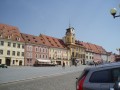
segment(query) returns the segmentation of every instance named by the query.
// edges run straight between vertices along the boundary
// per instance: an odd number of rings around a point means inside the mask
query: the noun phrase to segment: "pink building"
[[[21,33],[22,36],[25,41],[25,65],[30,66],[30,65],[34,65],[36,61],[41,59],[44,60],[48,60],[49,58],[49,50],[48,49],[49,47],[45,45],[45,43],[44,39],[38,36],[31,35],[27,34]]]

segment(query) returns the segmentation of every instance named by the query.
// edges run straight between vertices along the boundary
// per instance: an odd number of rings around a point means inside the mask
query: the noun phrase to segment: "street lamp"
[[[111,15],[115,18],[116,17],[120,17],[120,13],[119,15],[116,15],[117,11],[117,9],[116,8],[112,8],[110,11]]]

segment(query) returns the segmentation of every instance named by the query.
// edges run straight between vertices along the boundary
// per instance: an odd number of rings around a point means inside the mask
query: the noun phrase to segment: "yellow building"
[[[85,49],[83,45],[78,41],[76,40],[75,35],[75,31],[73,27],[68,27],[70,28],[66,29],[66,33],[64,38],[63,39],[65,43],[66,44],[69,51],[69,58],[71,62],[71,65],[75,65],[77,61],[77,64],[82,64],[80,63],[84,64],[85,62]]]

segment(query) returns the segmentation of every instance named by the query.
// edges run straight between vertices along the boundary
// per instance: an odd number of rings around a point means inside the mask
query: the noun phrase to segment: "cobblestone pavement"
[[[56,76],[52,76],[40,77],[35,79],[22,81],[15,82],[11,83],[3,84],[0,85],[0,90],[76,90],[76,84],[75,86],[76,78],[77,77],[81,74],[81,71],[78,72],[69,73],[65,74]]]
[[[75,66],[71,66],[70,68],[70,66],[66,66],[64,70],[61,66],[55,67],[31,67],[27,66],[17,67],[10,67],[6,69],[7,68],[0,68],[0,84],[2,84],[10,82],[18,81],[22,80],[26,80],[35,78],[48,76],[52,76],[55,75],[53,76],[61,75],[67,73],[75,72],[83,70],[86,66],[85,65],[81,65],[76,67]]]

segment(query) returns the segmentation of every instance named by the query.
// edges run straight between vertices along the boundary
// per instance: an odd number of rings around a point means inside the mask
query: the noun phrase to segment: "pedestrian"
[[[96,66],[96,62],[94,61],[93,61],[95,66]]]
[[[62,66],[65,70],[65,63],[64,61]]]

